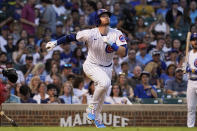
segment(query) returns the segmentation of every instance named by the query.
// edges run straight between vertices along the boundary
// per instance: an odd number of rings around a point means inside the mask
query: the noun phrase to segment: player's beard
[[[192,48],[197,51],[197,45],[193,46],[192,44]]]
[[[110,23],[108,22],[104,23],[101,23],[100,26],[109,26]]]
[[[197,43],[196,41],[193,45],[192,43],[192,48],[196,50],[197,50]]]
[[[195,49],[197,52],[197,46],[192,46],[194,50]]]

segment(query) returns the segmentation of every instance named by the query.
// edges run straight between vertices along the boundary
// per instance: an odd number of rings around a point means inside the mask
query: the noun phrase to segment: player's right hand
[[[47,51],[51,51],[57,44],[57,41],[51,41],[47,43],[46,46]]]

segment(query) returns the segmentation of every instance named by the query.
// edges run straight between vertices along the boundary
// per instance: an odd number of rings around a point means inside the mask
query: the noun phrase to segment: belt
[[[106,66],[104,65],[100,65],[99,63],[99,66],[105,67],[109,67],[113,64],[112,63]]]
[[[99,64],[99,66],[105,67],[109,67],[113,64],[112,63],[108,65],[107,66]],[[98,64],[90,62],[93,64],[98,65]]]
[[[190,78],[190,80],[195,81],[197,81],[197,78]]]

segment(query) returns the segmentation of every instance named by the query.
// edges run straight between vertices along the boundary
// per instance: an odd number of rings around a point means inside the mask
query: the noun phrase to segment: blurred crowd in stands
[[[0,73],[0,80],[6,87],[9,91],[9,95],[7,99],[6,103],[54,103],[77,104],[84,104],[89,103],[94,92],[94,83],[83,72],[82,65],[87,55],[87,48],[85,43],[76,42],[66,43],[56,47],[52,51],[47,52],[45,46],[48,41],[55,40],[63,36],[83,29],[94,28],[96,11],[98,9],[104,8],[112,12],[110,27],[120,29],[124,34],[128,44],[128,55],[123,58],[115,55],[113,59],[113,65],[112,86],[108,92],[105,102],[105,104],[129,104],[136,103],[136,98],[163,98],[167,97],[174,98],[186,96],[187,84],[187,75],[184,74],[181,66],[184,60],[185,53],[186,37],[188,31],[197,32],[197,2],[194,0],[0,0],[0,66],[10,68],[15,68],[19,78],[16,84],[11,83]]]

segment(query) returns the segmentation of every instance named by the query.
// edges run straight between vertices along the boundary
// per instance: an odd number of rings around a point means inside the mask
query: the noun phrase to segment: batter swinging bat
[[[12,126],[17,127],[18,126],[14,120],[10,118],[6,115],[5,114],[2,110],[0,113],[0,116],[4,116],[11,124]]]

